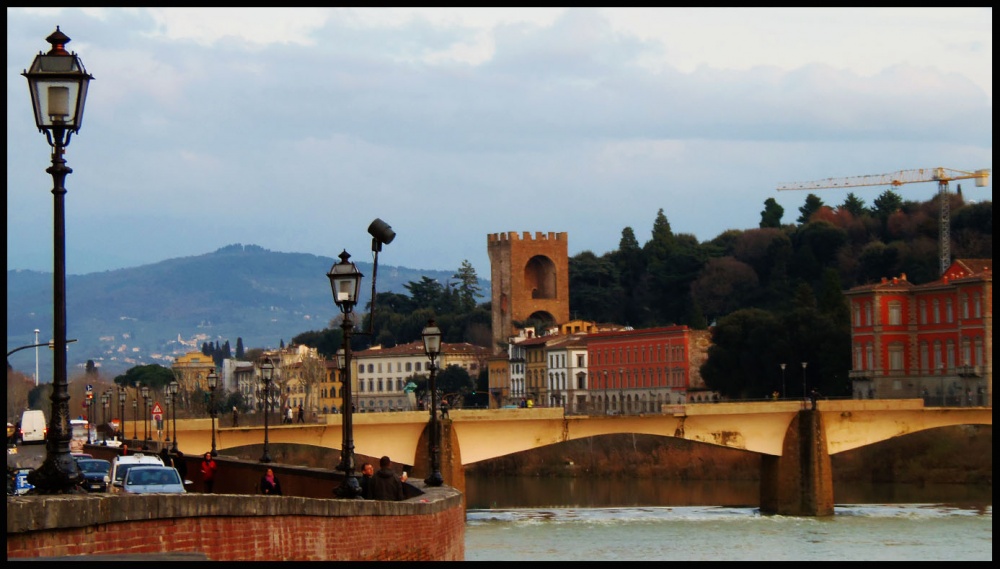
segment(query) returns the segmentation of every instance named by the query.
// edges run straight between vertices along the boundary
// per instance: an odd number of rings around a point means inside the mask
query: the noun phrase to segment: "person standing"
[[[359,484],[361,488],[361,498],[369,500],[373,499],[372,490],[372,481],[374,473],[374,468],[371,463],[365,462],[362,467],[362,475],[359,481]]]
[[[275,476],[272,468],[267,468],[265,475],[261,478],[260,485],[261,493],[265,495],[282,495],[282,492],[280,482]]]
[[[287,424],[292,424],[293,422],[293,410],[291,406],[287,406],[286,409],[286,415],[284,421]]]
[[[205,490],[206,493],[212,493],[213,491],[217,468],[217,464],[210,452],[206,452],[203,460],[201,464],[201,472]]]
[[[402,486],[402,480],[391,468],[391,459],[387,456],[380,457],[380,469],[374,475],[371,482],[372,490],[372,498],[376,500],[388,500],[397,501],[405,499],[405,497]]]
[[[238,427],[238,420],[239,414],[238,410],[236,406],[233,406],[232,411],[232,424],[233,428]]]

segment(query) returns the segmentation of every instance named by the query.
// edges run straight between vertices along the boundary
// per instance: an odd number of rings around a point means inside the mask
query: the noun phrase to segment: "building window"
[[[855,327],[861,327],[861,308],[859,303],[855,303],[853,307],[853,311],[854,323]]]
[[[904,347],[902,343],[896,342],[889,345],[888,351],[889,358],[890,370],[895,371],[902,371],[904,368]]]
[[[969,303],[968,296],[962,293],[960,302],[961,306],[961,316],[964,320],[969,318]]]
[[[978,293],[973,296],[973,316],[978,319],[982,317],[981,308],[981,299]]]
[[[932,315],[934,324],[940,324],[940,304],[938,299],[934,299],[933,304]]]
[[[865,323],[867,327],[873,325],[872,306],[870,302],[865,302],[865,315],[866,319]]]
[[[972,354],[971,347],[971,342],[969,338],[963,338],[961,343],[962,357],[962,361],[963,365],[972,365],[973,363],[971,359]]]
[[[919,352],[920,362],[920,370],[925,373],[930,371],[930,360],[929,347],[927,342],[921,342],[919,347],[920,353]]]
[[[946,310],[946,316],[945,321],[950,323],[954,321],[953,310],[953,306],[952,299],[948,298],[950,299],[946,299],[946,304],[945,308]]]
[[[889,314],[889,325],[898,326],[902,324],[902,306],[900,301],[891,301],[888,306]]]
[[[920,324],[927,324],[927,310],[926,301],[920,299],[918,306],[919,318]]]
[[[955,344],[953,340],[948,340],[946,347],[946,356],[948,369],[955,369],[956,365],[955,358],[956,355]]]
[[[944,362],[942,352],[942,346],[940,341],[935,341],[933,345],[934,364],[943,371],[944,369]]]

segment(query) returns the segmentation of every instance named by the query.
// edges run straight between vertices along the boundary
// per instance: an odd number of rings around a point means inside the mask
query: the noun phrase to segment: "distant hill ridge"
[[[135,365],[155,363],[170,365],[174,356],[200,347],[205,341],[229,342],[234,350],[237,338],[242,336],[244,347],[274,347],[305,331],[324,329],[337,314],[326,273],[340,259],[309,254],[274,252],[256,245],[233,244],[203,255],[171,259],[138,267],[79,275],[67,275],[67,336],[78,341],[69,345],[70,378],[82,370],[88,358],[96,362],[104,375],[116,375]],[[7,275],[7,350],[34,343],[34,329],[41,330],[39,342],[48,341],[52,328],[52,274],[38,271],[8,270]],[[444,284],[452,280],[459,267],[449,271],[413,269],[379,264],[375,291],[409,294],[404,285],[428,277]],[[30,375],[35,371],[33,350],[23,350],[7,359],[14,368]],[[370,300],[372,263],[352,259],[364,275],[359,306],[365,307]],[[51,379],[51,356],[43,353],[39,360],[41,382]],[[481,302],[489,299],[490,283],[480,276]]]

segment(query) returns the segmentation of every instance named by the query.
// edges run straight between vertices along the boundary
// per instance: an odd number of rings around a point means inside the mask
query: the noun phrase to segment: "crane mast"
[[[814,181],[783,184],[777,187],[777,191],[792,190],[808,190],[890,185],[896,187],[904,184],[934,181],[938,182],[938,195],[940,206],[939,229],[939,250],[940,274],[944,274],[951,262],[950,245],[950,221],[949,182],[953,180],[974,179],[977,187],[987,187],[990,173],[990,169],[982,169],[974,171],[966,171],[938,167],[930,168],[903,170],[886,174],[853,176],[849,177],[829,178]]]

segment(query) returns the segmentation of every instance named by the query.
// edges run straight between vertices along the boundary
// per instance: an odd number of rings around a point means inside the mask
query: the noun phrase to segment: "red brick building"
[[[961,259],[955,261],[939,280],[916,286],[903,275],[874,284],[855,287],[844,293],[850,303],[852,339],[852,369],[850,373],[855,398],[922,398],[930,405],[992,405],[992,259]]]

